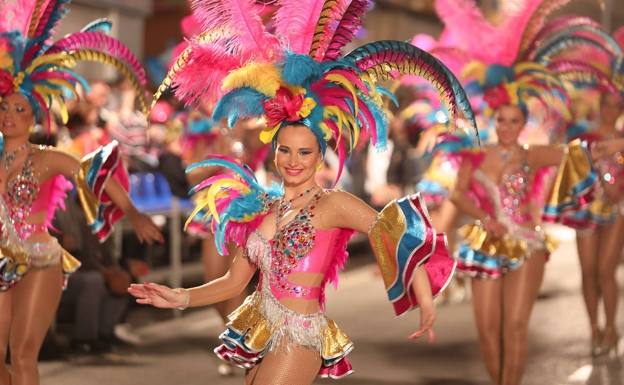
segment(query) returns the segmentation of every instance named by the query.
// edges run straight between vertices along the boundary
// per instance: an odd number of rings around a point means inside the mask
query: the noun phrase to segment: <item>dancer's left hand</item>
[[[423,266],[419,266],[416,270],[414,276],[411,286],[420,309],[420,328],[415,332],[409,336],[409,339],[416,339],[426,334],[429,343],[433,343],[435,340],[435,334],[433,330],[433,326],[436,316],[432,293],[428,275]]]
[[[433,329],[433,325],[436,317],[435,310],[433,306],[420,306],[420,328],[408,337],[410,339],[417,339],[426,334],[427,334],[427,342],[431,343],[435,342],[435,333]]]

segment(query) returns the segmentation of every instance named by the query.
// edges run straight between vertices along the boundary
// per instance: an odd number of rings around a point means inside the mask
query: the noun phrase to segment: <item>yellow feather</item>
[[[272,142],[273,138],[274,137],[281,126],[280,124],[277,125],[271,128],[267,128],[262,130],[259,135],[259,139],[260,139],[262,143],[267,144]]]
[[[485,80],[487,66],[483,63],[478,61],[472,61],[465,65],[461,72],[461,77],[465,79],[472,79],[472,78],[476,79],[479,83],[483,83]]]
[[[249,190],[247,186],[241,182],[237,180],[233,179],[223,179],[217,181],[210,186],[207,192],[206,197],[207,205],[210,213],[213,217],[215,219],[216,223],[220,223],[220,218],[216,208],[216,199],[217,195],[221,192],[221,190],[226,188],[239,190],[243,192],[247,192]]]
[[[280,71],[275,65],[267,63],[254,63],[233,71],[223,79],[222,89],[227,92],[237,88],[248,87],[252,88],[269,97],[274,97],[281,84]]]
[[[62,52],[54,54],[48,54],[39,56],[34,59],[24,72],[29,74],[41,65],[46,64],[62,65],[63,61],[69,55],[65,52]]]
[[[337,84],[341,85],[345,88],[352,94],[352,98],[354,103],[354,115],[357,115],[359,110],[358,105],[358,99],[356,94],[356,90],[353,84],[346,78],[342,75],[338,74],[327,74],[326,79]]]

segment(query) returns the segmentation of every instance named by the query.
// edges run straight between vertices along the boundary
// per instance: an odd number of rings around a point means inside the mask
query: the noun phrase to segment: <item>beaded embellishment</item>
[[[524,223],[528,215],[522,208],[522,207],[526,200],[529,190],[529,178],[530,178],[528,166],[524,165],[519,169],[511,173],[503,175],[499,189],[501,198],[501,204],[503,211],[517,223]]]
[[[8,182],[7,187],[7,200],[9,211],[9,215],[13,224],[22,238],[26,237],[36,229],[38,225],[28,224],[27,219],[31,213],[31,207],[39,192],[40,187],[33,168],[32,151],[30,151],[23,167],[19,174]]]
[[[271,256],[271,273],[269,276],[272,285],[280,290],[297,295],[306,296],[310,294],[310,289],[290,283],[287,278],[290,273],[295,269],[299,260],[307,255],[312,249],[314,245],[315,235],[314,228],[311,221],[314,216],[314,209],[316,204],[324,192],[321,190],[304,206],[288,224],[277,230],[272,241]]]

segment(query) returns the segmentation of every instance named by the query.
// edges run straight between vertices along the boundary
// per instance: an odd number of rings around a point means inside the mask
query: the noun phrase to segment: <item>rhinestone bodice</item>
[[[286,297],[310,300],[319,299],[322,303],[324,286],[336,265],[341,259],[337,257],[345,254],[346,244],[352,232],[341,228],[329,229],[315,229],[312,223],[315,206],[322,192],[314,197],[288,224],[278,230],[271,241],[266,239],[257,230],[252,233],[248,239],[246,247],[247,257],[262,270],[261,280],[267,282],[273,295],[279,300]],[[289,280],[290,275],[297,272],[319,274],[323,276],[322,284],[318,286],[307,286],[294,283]]]
[[[511,172],[503,174],[501,181],[498,187],[500,195],[500,200],[502,211],[515,222],[521,224],[531,220],[530,215],[525,208],[529,198],[529,186],[531,175],[529,168],[525,161],[518,169]]]
[[[35,176],[32,157],[33,153],[31,149],[19,174],[7,182],[7,189],[4,195],[5,200],[12,223],[22,239],[28,238],[32,233],[46,230],[45,224],[32,224],[27,221],[32,212],[33,203],[36,201],[40,191],[40,186],[37,177]]]

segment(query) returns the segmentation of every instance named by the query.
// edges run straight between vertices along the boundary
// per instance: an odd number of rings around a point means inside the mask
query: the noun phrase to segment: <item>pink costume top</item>
[[[480,208],[487,212],[490,216],[506,224],[512,224],[523,226],[530,225],[533,221],[529,208],[531,204],[531,200],[532,174],[527,162],[526,151],[525,149],[525,155],[521,164],[517,168],[504,172],[499,183],[495,182],[478,167],[485,156],[480,156],[474,167],[473,176],[471,181],[470,190],[472,197]]]
[[[523,160],[518,167],[504,172],[499,183],[495,182],[478,167],[484,158],[484,154],[479,154],[472,160],[474,168],[470,186],[470,196],[479,207],[507,228],[505,237],[497,237],[489,233],[479,221],[461,227],[459,232],[463,239],[458,252],[458,268],[462,273],[481,278],[498,278],[506,272],[518,268],[534,251],[541,250],[552,251],[554,245],[540,227],[536,225],[531,213],[532,199],[536,190],[535,178],[528,165],[527,158],[527,150],[525,149]]]
[[[80,262],[63,250],[55,238],[43,241],[30,241],[32,234],[47,232],[57,208],[63,206],[67,191],[72,188],[72,184],[61,175],[55,176],[40,184],[34,172],[32,156],[34,152],[32,148],[19,174],[8,182],[6,192],[0,195],[0,291],[8,289],[17,283],[30,267],[41,268],[61,263],[64,273],[71,274],[79,268]],[[83,158],[76,180],[76,188],[92,230],[101,240],[110,234],[112,224],[121,217],[121,211],[104,191],[104,185],[111,176],[118,180],[122,187],[127,189],[127,176],[121,164],[117,143],[114,142]],[[29,223],[32,214],[46,212],[46,219],[41,223]]]
[[[71,183],[61,175],[56,176],[51,178],[39,185],[33,169],[32,158],[32,150],[28,155],[21,172],[7,184],[7,190],[4,195],[4,199],[10,219],[21,240],[25,240],[35,233],[42,232],[46,232],[57,208],[61,207],[64,208],[64,200],[66,196],[66,191],[72,188]],[[28,219],[32,213],[39,213],[46,212],[46,220],[41,223],[29,223]]]
[[[314,215],[312,210],[323,193],[320,192],[304,207],[295,215],[294,219],[277,231],[272,240],[268,241],[256,230],[250,236],[247,243],[247,257],[262,270],[259,286],[263,287],[265,281],[271,293],[278,301],[284,298],[298,298],[308,300],[319,300],[322,308],[324,304],[324,288],[326,283],[330,281],[336,284],[338,270],[343,267],[347,256],[346,245],[354,231],[343,229],[315,229],[310,221]],[[296,284],[289,280],[289,274],[302,273],[320,274],[324,277],[321,285],[312,287]]]

